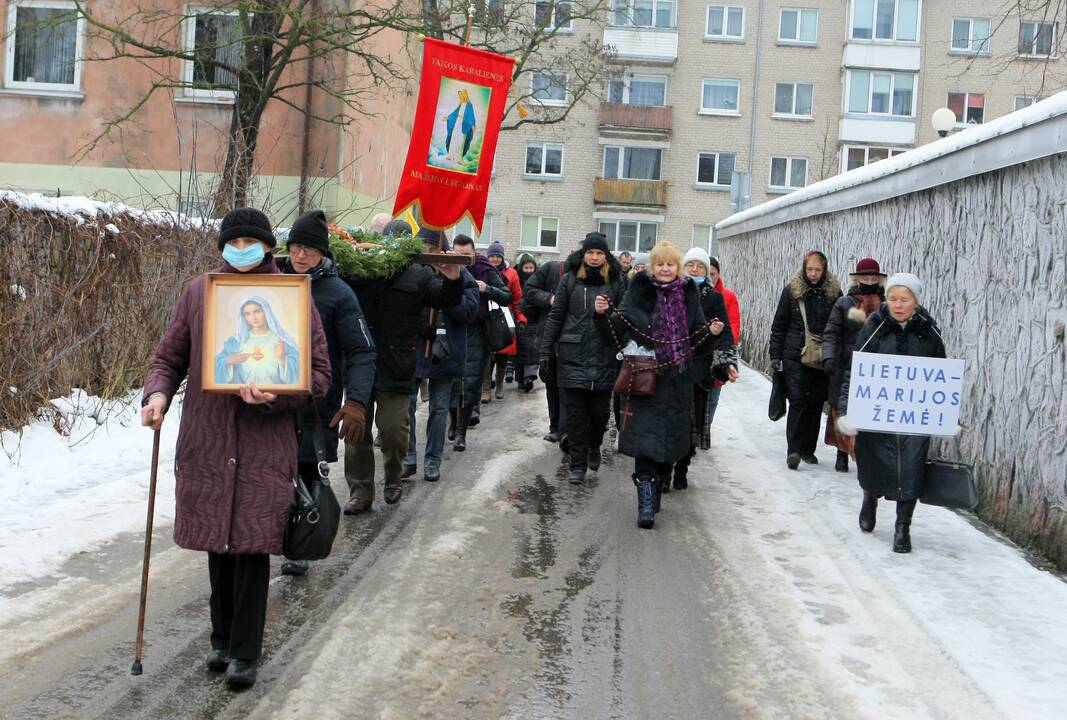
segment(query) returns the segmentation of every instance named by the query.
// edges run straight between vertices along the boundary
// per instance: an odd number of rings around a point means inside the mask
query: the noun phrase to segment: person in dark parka
[[[375,386],[367,411],[366,430],[355,443],[346,443],[344,464],[350,497],[343,511],[348,515],[357,514],[371,509],[375,495],[375,464],[372,423],[378,427],[384,459],[384,499],[387,504],[399,503],[403,492],[401,476],[409,439],[408,416],[409,395],[415,389],[416,355],[422,343],[423,308],[447,309],[460,303],[463,296],[463,282],[457,265],[441,265],[434,268],[415,261],[391,278],[345,278],[358,296],[377,349]],[[382,232],[386,237],[411,233],[411,227],[403,220],[393,220]],[[434,240],[438,231],[427,231]]]
[[[527,321],[516,326],[517,340],[517,351],[515,361],[517,372],[517,380],[522,391],[528,393],[532,391],[537,374],[540,357],[538,331],[535,321],[531,320],[527,312],[530,306],[520,292],[519,310]],[[534,257],[526,252],[517,257],[514,267],[519,281],[519,285],[522,289],[539,267]]]
[[[859,520],[861,531],[872,532],[875,526],[878,497],[897,500],[896,521],[893,545],[893,552],[906,553],[911,551],[910,526],[917,500],[922,496],[926,461],[931,439],[926,436],[862,431],[858,433],[847,418],[851,367],[844,373],[839,404],[841,415],[838,421],[838,430],[850,438],[858,469],[858,478],[864,494]],[[922,296],[922,284],[916,276],[908,273],[896,273],[886,283],[886,301],[867,321],[856,340],[856,352],[862,352],[935,358],[946,358],[945,346],[936,324],[919,302]]]
[[[548,315],[541,347],[541,373],[548,374],[551,363],[551,348],[557,348],[557,382],[564,391],[570,461],[568,481],[574,484],[583,483],[588,468],[596,470],[600,467],[602,439],[608,424],[613,386],[618,371],[617,348],[600,334],[594,324],[594,306],[598,297],[616,307],[622,298],[621,270],[616,259],[609,252],[605,236],[598,232],[590,232],[579,249],[568,258],[567,271],[555,292],[555,298]]]
[[[624,346],[624,354],[636,354],[639,347],[654,353],[657,367],[654,393],[649,396],[624,397],[619,437],[619,452],[635,459],[633,479],[638,493],[638,525],[642,528],[652,528],[664,482],[669,482],[672,466],[690,452],[693,387],[695,382],[711,372],[710,362],[716,341],[709,334],[723,334],[727,325],[721,320],[708,328],[701,305],[699,291],[692,279],[680,274],[683,257],[677,247],[668,242],[660,242],[651,250],[649,271],[634,276],[618,310],[610,313],[608,304],[600,298],[596,303],[598,329],[606,337],[617,337]],[[726,378],[727,368],[720,366],[719,370]]]
[[[711,267],[711,260],[707,252],[698,246],[687,251],[682,260],[685,275],[692,279],[697,288],[704,317],[710,324],[714,338],[709,340],[710,348],[713,355],[713,368],[726,367],[726,381],[735,382],[738,376],[737,369],[739,362],[737,357],[735,341],[724,296],[716,290],[708,280]],[[673,481],[661,477],[661,490],[668,493],[672,481],[674,489],[686,489],[688,485],[688,468],[698,448],[706,450],[710,447],[710,418],[709,393],[717,379],[713,372],[697,378],[693,387],[693,398],[690,449],[688,454],[673,464]]]
[[[833,305],[841,295],[839,282],[828,269],[826,256],[816,249],[805,254],[801,268],[783,288],[771,328],[769,351],[772,368],[783,373],[789,405],[786,430],[787,440],[787,466],[796,471],[801,461],[812,464],[819,462],[815,455],[824,404],[828,397],[828,379],[821,367],[821,357],[817,355],[812,361],[817,367],[803,364],[801,359],[806,344],[804,317],[810,335],[821,337]]]
[[[434,482],[439,480],[445,440],[450,413],[454,418],[456,411],[450,404],[458,400],[461,380],[465,370],[468,326],[475,321],[479,307],[479,293],[476,281],[467,268],[461,268],[461,275],[464,285],[463,298],[460,304],[444,311],[433,313],[434,324],[429,323],[431,311],[427,309],[423,337],[430,342],[430,352],[427,356],[424,342],[417,350],[417,379],[428,380],[429,399],[424,456],[424,480]],[[411,477],[417,472],[417,427],[415,422],[418,392],[411,393],[409,404],[409,439],[408,452],[404,462],[404,476]]]
[[[231,688],[249,687],[256,681],[256,663],[261,653],[270,578],[270,554],[281,555],[298,460],[297,416],[311,402],[324,398],[332,383],[327,341],[317,309],[311,308],[311,395],[278,395],[258,389],[254,384],[242,386],[238,394],[203,392],[202,364],[211,363],[214,350],[203,347],[205,293],[208,273],[203,273],[186,284],[149,365],[143,391],[141,424],[159,430],[183,380],[185,385],[174,466],[175,502],[174,541],[180,548],[207,551],[210,584],[211,650],[206,663],[209,671],[224,672]],[[230,210],[222,221],[217,244],[225,262],[210,272],[243,275],[250,279],[280,272],[270,252],[277,246],[268,217],[252,207]],[[247,353],[234,362],[255,360]]]
[[[563,410],[563,392],[558,383],[558,362],[555,345],[551,343],[546,344],[544,338],[544,329],[547,324],[548,315],[553,305],[555,294],[565,271],[564,267],[565,263],[560,261],[549,261],[540,265],[535,271],[523,284],[523,295],[524,311],[528,320],[528,325],[534,325],[537,341],[537,350],[539,354],[539,377],[545,384],[549,418],[549,430],[543,437],[546,442],[561,443],[566,434],[566,414]],[[547,364],[540,362],[545,358],[549,358]]]
[[[832,309],[823,334],[822,353],[823,367],[829,378],[829,395],[830,411],[824,442],[837,448],[835,471],[848,472],[848,445],[845,438],[839,437],[836,431],[836,419],[840,415],[838,406],[845,368],[851,368],[851,358],[856,338],[870,315],[875,312],[884,300],[884,290],[883,285],[886,275],[881,272],[878,262],[872,258],[864,258],[857,263],[855,272],[850,274],[851,282],[847,294],[836,301]]]
[[[323,210],[313,210],[298,218],[290,229],[287,245],[289,257],[279,263],[283,273],[310,274],[313,301],[319,313],[326,336],[332,371],[332,383],[325,398],[302,411],[300,425],[299,474],[312,492],[321,478],[316,443],[324,450],[324,462],[333,463],[338,461],[337,445],[339,437],[353,443],[365,430],[365,410],[369,402],[375,378],[375,352],[373,340],[354,292],[340,277],[329,246],[329,230]],[[308,561],[285,560],[281,567],[282,574],[301,575],[307,573]],[[340,423],[340,433],[332,430]]]

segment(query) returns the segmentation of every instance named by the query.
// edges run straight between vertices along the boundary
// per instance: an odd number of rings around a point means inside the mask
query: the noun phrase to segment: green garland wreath
[[[415,256],[425,251],[423,240],[407,235],[385,238],[374,232],[358,232],[352,233],[330,228],[329,246],[341,276],[356,279],[387,279],[393,277],[407,267]],[[285,253],[287,246],[287,238],[280,248]],[[355,243],[371,244],[371,247],[361,247]],[[352,238],[351,242],[343,237],[340,233]]]

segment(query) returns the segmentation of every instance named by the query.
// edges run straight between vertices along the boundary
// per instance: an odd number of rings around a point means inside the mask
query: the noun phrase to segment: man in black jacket
[[[407,451],[409,430],[408,403],[410,393],[415,390],[416,355],[422,343],[423,308],[447,309],[460,303],[464,291],[459,265],[437,265],[438,274],[429,266],[414,262],[394,277],[386,279],[347,278],[363,306],[377,349],[376,380],[367,413],[366,430],[355,442],[345,444],[345,473],[351,496],[344,509],[345,514],[354,515],[371,509],[375,494],[374,485],[375,466],[372,422],[378,427],[384,459],[384,498],[387,505],[399,502],[402,496],[402,464]],[[410,227],[402,220],[395,220],[385,227],[384,236],[410,234]]]
[[[365,431],[365,410],[369,403],[375,377],[375,348],[360,305],[352,289],[340,279],[330,250],[327,222],[323,210],[313,210],[300,217],[291,228],[287,245],[290,258],[280,265],[284,273],[310,274],[312,296],[321,318],[327,341],[332,369],[332,383],[325,397],[318,403],[303,409],[300,419],[300,441],[298,468],[301,478],[310,490],[320,477],[320,462],[336,462],[338,438],[351,442]],[[286,560],[281,567],[284,574],[301,575],[307,572],[308,562]],[[341,425],[337,435],[327,428],[332,428]],[[323,456],[317,454],[321,447]]]
[[[597,296],[605,296],[613,307],[618,307],[623,293],[620,268],[617,261],[609,252],[605,236],[597,231],[587,235],[580,249],[568,258],[565,274],[556,291],[544,332],[541,354],[541,365],[546,374],[551,363],[551,348],[555,345],[558,358],[558,385],[564,389],[570,459],[569,482],[579,484],[584,481],[587,469],[597,470],[600,464],[602,439],[608,423],[613,385],[618,371],[617,348],[604,341],[594,323],[594,307]]]
[[[554,345],[544,343],[544,330],[557,288],[564,274],[564,264],[559,261],[549,261],[539,266],[523,286],[523,309],[530,323],[536,325],[540,357],[548,357],[548,362],[543,371],[539,374],[546,387],[546,393],[549,415],[549,431],[544,437],[545,441],[556,443],[561,441],[566,434],[566,414],[561,411],[563,392],[557,381],[557,358]]]

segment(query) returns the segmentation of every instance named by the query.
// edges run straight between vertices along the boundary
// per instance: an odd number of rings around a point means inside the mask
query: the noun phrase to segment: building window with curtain
[[[984,94],[978,93],[948,93],[947,107],[955,113],[957,125],[971,124],[980,124],[984,122],[984,109],[985,101]]]
[[[194,55],[195,60],[183,62],[183,79],[186,85],[182,94],[188,97],[232,102],[239,80],[233,70],[240,68],[244,60],[244,33],[239,15],[232,13],[223,13],[207,8],[197,8],[189,7],[186,25],[185,50]]]
[[[771,192],[789,192],[807,186],[807,159],[798,157],[776,157],[771,157],[769,188]]]
[[[649,252],[657,242],[658,230],[658,224],[654,222],[646,222],[615,220],[606,220],[599,223],[599,231],[605,235],[608,243],[616,254],[625,251],[632,252]]]
[[[539,179],[561,179],[563,175],[563,159],[564,145],[555,143],[527,142],[524,176]]]
[[[609,16],[611,25],[667,29],[675,29],[675,15],[676,5],[675,0],[611,0]]]
[[[522,248],[537,251],[549,250],[553,251],[558,250],[559,217],[524,215],[521,218],[521,232],[520,243]]]
[[[1057,22],[1035,21],[1021,21],[1020,25],[1018,53],[1022,57],[1045,58],[1057,57],[1056,47],[1057,37]]]
[[[716,79],[703,79],[701,106],[700,112],[703,114],[740,115],[739,108],[739,88],[740,82],[736,80]]]
[[[81,58],[85,23],[79,17],[74,3],[44,0],[9,0],[7,19],[5,85],[9,89],[34,90],[49,92],[79,92],[81,83]]]
[[[866,40],[912,42],[918,41],[920,10],[920,0],[853,0],[851,30],[850,37],[855,40]]]
[[[568,96],[567,89],[569,78],[568,73],[555,73],[540,71],[532,72],[531,83],[531,93],[533,99],[546,106],[566,106]]]
[[[849,171],[866,165],[875,162],[902,154],[907,150],[884,147],[862,146],[843,146],[842,155],[844,159],[844,171]]]
[[[603,178],[608,179],[660,180],[662,149],[654,148],[619,146],[604,146]]]
[[[573,30],[570,2],[557,2],[553,0],[538,0],[535,4],[535,24],[541,27],[567,32]]]
[[[745,8],[740,6],[708,5],[706,15],[706,26],[705,39],[713,40],[738,42],[744,40]]]
[[[912,73],[888,73],[854,70],[849,70],[848,75],[848,112],[853,113],[889,115],[908,117],[914,117],[915,85],[916,75]]]
[[[990,55],[990,50],[989,40],[990,36],[991,22],[989,18],[953,18],[950,50],[950,54],[969,55]]]
[[[697,188],[728,189],[731,185],[736,159],[736,153],[716,152],[699,152],[698,157],[698,164],[696,184]]]
[[[776,83],[774,101],[774,116],[808,119],[812,117],[813,84],[807,83]]]
[[[780,12],[779,33],[778,39],[780,44],[815,45],[817,41],[818,10],[810,9],[782,9]]]
[[[656,106],[661,107],[666,105],[666,92],[667,80],[666,76],[646,75],[633,74],[624,79],[611,80],[609,84],[608,101],[614,103],[647,106]]]

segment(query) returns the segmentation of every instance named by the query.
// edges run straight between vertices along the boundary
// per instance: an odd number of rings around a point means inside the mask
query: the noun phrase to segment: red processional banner
[[[511,83],[514,59],[493,53],[426,37],[418,102],[407,157],[394,204],[394,218],[415,205],[419,205],[421,226],[442,230],[454,225],[467,215],[480,235],[486,207],[497,141]]]

